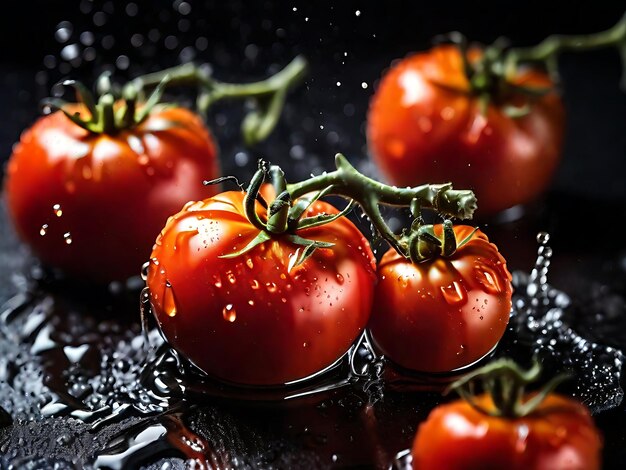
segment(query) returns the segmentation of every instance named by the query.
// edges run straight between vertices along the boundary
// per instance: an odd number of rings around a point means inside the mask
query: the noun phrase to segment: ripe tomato
[[[437,406],[419,427],[412,447],[413,467],[420,470],[488,470],[492,469],[527,470],[596,470],[601,468],[602,437],[586,407],[570,398],[552,393],[529,415],[517,418],[495,417],[480,412],[463,399]],[[476,404],[488,410],[494,409],[491,397],[484,394],[475,398]]]
[[[452,182],[454,186],[474,190],[479,202],[479,217],[490,216],[515,205],[528,203],[538,199],[550,184],[561,157],[564,111],[560,97],[554,91],[532,97],[513,91],[485,90],[492,97],[485,111],[481,107],[481,96],[473,90],[465,71],[461,53],[456,46],[441,45],[424,52],[412,55],[394,64],[383,77],[371,101],[367,119],[367,140],[371,156],[383,175],[391,184],[402,186],[436,182]],[[535,69],[519,70],[508,81],[515,86],[538,89],[552,88],[553,84],[546,74]],[[514,107],[524,115],[513,117],[506,112]],[[481,52],[474,50],[469,59],[474,61],[481,57]]]
[[[463,244],[449,257],[439,256],[414,264],[391,249],[384,254],[378,266],[378,282],[375,289],[373,309],[369,327],[375,346],[393,362],[407,369],[424,372],[440,372],[451,371],[473,363],[489,352],[500,340],[508,323],[511,307],[511,276],[506,266],[506,261],[483,232],[470,226],[456,225],[454,232],[459,243],[469,237],[469,241]],[[435,236],[442,236],[442,225],[434,225]]]
[[[370,313],[375,272],[375,260],[366,239],[347,218],[342,217],[323,226],[299,230],[296,235],[308,239],[333,243],[334,247],[317,249],[301,264],[293,266],[303,247],[288,240],[286,234],[276,235],[246,252],[230,258],[220,256],[237,253],[261,232],[246,218],[243,192],[226,192],[203,201],[190,204],[170,219],[158,238],[152,252],[147,279],[153,312],[167,341],[204,372],[221,380],[238,384],[261,385],[283,384],[309,376],[331,365],[344,354],[366,326]],[[338,211],[329,204],[317,201],[304,213],[307,217],[321,213],[334,214]],[[264,219],[266,213],[257,201],[256,212]]]
[[[69,275],[98,282],[121,280],[140,273],[142,264],[147,260],[154,241],[169,215],[178,212],[187,201],[202,199],[215,193],[216,189],[203,187],[203,179],[215,178],[219,172],[214,139],[198,115],[183,107],[154,108],[148,118],[136,127],[110,134],[89,132],[71,121],[60,111],[40,118],[32,127],[24,132],[9,161],[5,188],[10,216],[19,235],[45,264],[62,270]],[[74,106],[73,111],[85,110]]]

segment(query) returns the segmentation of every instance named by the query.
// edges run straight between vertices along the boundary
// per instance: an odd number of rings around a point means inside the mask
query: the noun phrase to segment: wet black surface
[[[277,402],[225,399],[214,384],[208,393],[180,394],[180,387],[196,380],[176,381],[177,362],[161,349],[146,357],[139,319],[140,283],[112,289],[49,280],[36,268],[25,247],[14,238],[3,208],[0,214],[0,302],[3,306],[0,346],[0,467],[61,468],[185,468],[192,460],[209,468],[387,468],[397,452],[409,447],[417,425],[442,398],[435,392],[368,387],[368,378],[311,397]],[[90,76],[125,53],[131,60],[131,68],[117,71],[120,77],[178,62],[186,46],[194,45],[196,58],[213,62],[218,78],[240,81],[259,78],[287,63],[296,53],[305,52],[313,65],[307,83],[292,93],[283,119],[267,142],[248,150],[239,141],[240,106],[226,103],[215,108],[208,117],[220,144],[225,172],[247,179],[260,155],[283,165],[291,181],[332,168],[333,154],[343,151],[363,172],[377,174],[367,159],[363,129],[368,100],[382,71],[396,58],[407,54],[411,45],[424,46],[431,35],[457,28],[482,40],[491,40],[503,32],[520,41],[536,42],[557,26],[563,33],[608,28],[621,13],[621,7],[599,1],[596,13],[547,9],[531,30],[522,20],[535,20],[529,11],[491,9],[499,24],[484,14],[445,6],[413,7],[412,16],[400,10],[388,18],[379,8],[357,3],[317,6],[229,2],[229,7],[203,2],[161,2],[167,15],[136,1],[143,14],[132,16],[110,2],[82,1],[78,10],[62,5],[23,27],[42,35],[0,63],[2,119],[0,141],[4,160],[22,129],[38,114],[37,103],[61,76]],[[574,368],[580,380],[565,385],[563,390],[586,400],[605,437],[605,470],[626,467],[626,431],[618,362],[619,350],[626,350],[626,246],[616,226],[626,215],[626,97],[618,90],[619,64],[615,53],[606,51],[562,58],[563,93],[568,112],[567,135],[563,161],[550,193],[516,222],[481,221],[481,225],[518,274],[515,285],[524,287],[537,259],[537,232],[548,231],[553,252],[547,282],[564,295],[550,300],[566,307],[558,319],[573,330],[542,333],[528,328],[525,291],[517,291],[518,312],[496,354],[510,354],[525,362],[538,350],[548,370]],[[83,54],[93,46],[97,59],[73,64],[63,59],[63,49],[76,41]],[[70,41],[53,39],[60,21],[70,19],[72,28]],[[128,47],[133,32],[146,36],[143,47]],[[144,371],[166,371],[159,387]],[[79,40],[85,31],[93,31],[95,44],[89,47]],[[147,38],[156,23],[161,34],[152,46]],[[26,9],[14,5],[16,20],[26,17]],[[125,18],[129,26],[125,32],[111,25]],[[172,50],[165,45],[169,34],[179,39]],[[182,3],[188,3],[194,15],[180,13]],[[347,377],[342,368],[329,381]],[[198,47],[197,37],[207,38],[207,47]],[[104,12],[109,21],[101,24],[97,12]],[[159,334],[151,333],[152,345],[159,344]],[[189,28],[182,32],[180,20],[189,20]],[[579,345],[590,345],[585,351],[575,351]],[[106,49],[108,35],[116,40]]]

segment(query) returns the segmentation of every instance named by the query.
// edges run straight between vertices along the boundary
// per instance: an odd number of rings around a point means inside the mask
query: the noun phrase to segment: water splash
[[[149,311],[149,296],[144,288],[140,296],[142,324],[125,324],[119,320],[125,313],[103,320],[90,315],[89,307],[78,305],[68,308],[64,299],[33,284],[24,283],[28,288],[5,304],[0,316],[0,406],[14,421],[11,432],[0,439],[0,447],[10,450],[11,462],[21,462],[25,457],[18,444],[22,432],[36,433],[55,428],[64,452],[57,454],[78,462],[66,451],[75,445],[78,431],[91,435],[94,461],[111,467],[153,461],[164,448],[197,466],[219,462],[223,466],[237,467],[243,462],[258,464],[272,459],[265,455],[251,453],[249,446],[259,442],[259,435],[249,443],[223,444],[225,429],[209,422],[204,432],[212,433],[209,439],[189,426],[187,419],[199,411],[190,403],[223,403],[212,410],[214,420],[223,419],[230,402],[240,407],[248,403],[260,414],[259,403],[273,404],[290,403],[290,413],[303,413],[322,427],[339,421],[346,425],[345,417],[324,418],[330,411],[342,409],[348,397],[358,397],[359,406],[349,406],[350,413],[357,413],[364,403],[386,403],[389,393],[412,391],[404,396],[415,397],[424,409],[427,398],[422,392],[441,390],[456,374],[424,377],[398,370],[375,352],[365,332],[347,354],[330,367],[308,379],[270,389],[252,389],[229,386],[204,375],[163,341]],[[546,235],[539,239],[537,262],[530,274],[514,272],[514,306],[509,328],[499,346],[484,360],[501,355],[524,357],[538,356],[549,370],[571,369],[578,377],[571,391],[595,412],[618,406],[624,398],[619,379],[623,356],[620,350],[591,341],[568,325],[570,298],[548,284],[547,274],[552,254]],[[332,446],[316,443],[322,449],[334,450],[328,458],[342,459]],[[302,443],[311,439],[309,431],[294,437]],[[37,428],[29,427],[28,422],[39,423]],[[86,466],[95,462],[79,461]],[[293,455],[302,456],[302,448]]]

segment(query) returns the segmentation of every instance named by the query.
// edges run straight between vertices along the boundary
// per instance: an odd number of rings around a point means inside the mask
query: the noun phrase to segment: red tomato
[[[296,235],[313,240],[334,243],[332,248],[318,249],[300,265],[292,266],[303,247],[286,240],[285,235],[277,235],[248,251],[233,258],[219,257],[239,251],[261,232],[248,221],[243,208],[244,192],[226,192],[200,202],[191,204],[170,219],[158,238],[152,252],[147,281],[153,312],[164,335],[172,347],[179,351],[204,372],[221,380],[238,384],[269,385],[282,384],[309,376],[331,365],[345,353],[366,326],[370,313],[375,272],[375,260],[367,241],[354,225],[345,216],[321,227],[300,230]],[[338,213],[332,205],[317,201],[305,215]],[[256,209],[262,219],[266,215],[258,202]]]
[[[515,205],[528,203],[539,198],[549,186],[561,157],[564,113],[562,102],[557,93],[552,91],[542,96],[531,98],[519,93],[509,93],[499,96],[493,91],[486,113],[482,113],[479,96],[471,91],[458,47],[442,45],[399,61],[384,75],[371,101],[367,122],[367,139],[372,158],[390,183],[399,186],[413,186],[425,183],[452,182],[455,187],[471,189],[475,192],[479,203],[478,216],[489,216]],[[515,85],[533,88],[545,88],[554,86],[548,76],[540,70],[518,70],[510,81]],[[504,111],[512,105],[521,110],[527,107],[527,114],[520,117],[511,117]],[[471,59],[477,59],[481,54],[475,50]]]
[[[45,264],[62,270],[69,275],[98,282],[121,280],[140,273],[142,264],[148,259],[154,240],[170,215],[179,211],[187,201],[202,199],[215,193],[216,189],[203,187],[203,179],[215,178],[218,174],[215,142],[199,116],[181,107],[156,107],[148,118],[136,127],[110,135],[91,133],[72,122],[59,111],[41,118],[23,134],[10,159],[5,188],[10,216],[20,236]]]
[[[492,417],[477,410],[464,400],[459,400],[436,407],[419,427],[412,447],[413,467],[420,470],[595,470],[601,468],[602,437],[586,407],[570,398],[551,393],[530,415],[517,418]],[[475,398],[478,405],[489,410],[495,408],[489,395],[481,395]]]
[[[506,261],[484,233],[469,226],[457,225],[453,229],[459,243],[471,234],[471,240],[458,247],[454,254],[448,257],[440,256],[415,264],[401,256],[393,248],[385,253],[378,266],[378,283],[375,289],[373,309],[369,326],[375,346],[392,361],[407,369],[425,372],[440,372],[451,371],[468,365],[483,357],[498,343],[508,324],[511,307],[511,276],[506,266]],[[441,237],[442,225],[435,225],[435,234]]]

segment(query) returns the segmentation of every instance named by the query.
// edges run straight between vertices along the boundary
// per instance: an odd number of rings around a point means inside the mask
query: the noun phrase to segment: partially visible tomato
[[[154,240],[170,215],[180,210],[187,201],[203,199],[215,193],[216,187],[203,187],[203,180],[215,178],[219,172],[215,140],[198,115],[184,108],[176,106],[161,107],[157,106],[144,121],[135,127],[110,134],[90,132],[74,123],[59,111],[41,118],[30,128],[23,133],[9,161],[5,184],[5,191],[10,216],[21,238],[45,264],[60,269],[70,276],[97,282],[121,280],[140,273],[142,264],[147,260]],[[73,106],[68,111],[90,115],[84,108]]]
[[[464,400],[458,400],[437,406],[419,427],[412,446],[413,469],[420,470],[596,470],[601,469],[602,436],[587,408],[573,399],[552,393],[532,412],[526,416],[515,418],[488,415],[478,410]],[[487,410],[495,410],[490,395],[483,394],[474,398],[476,404]],[[523,400],[529,400],[533,395],[526,395]]]
[[[518,69],[514,76],[506,78],[511,85],[537,91],[552,90],[533,96],[499,86],[495,77],[485,80],[478,91],[467,75],[459,48],[451,45],[438,45],[429,50],[411,55],[395,63],[384,75],[372,98],[367,119],[367,140],[371,156],[389,183],[399,186],[411,186],[434,182],[452,182],[454,186],[474,190],[479,202],[478,217],[491,216],[510,207],[535,201],[545,192],[552,180],[561,158],[564,124],[564,111],[562,102],[547,74],[537,69]],[[470,62],[475,63],[482,57],[482,51],[474,50],[469,55]],[[488,96],[490,100],[485,109],[480,101]]]
[[[304,247],[290,241],[287,234],[274,234],[267,240],[248,251],[227,259],[221,256],[237,253],[261,233],[247,218],[244,208],[244,192],[226,192],[203,201],[190,204],[170,219],[158,238],[151,256],[147,280],[153,312],[167,341],[204,372],[223,381],[251,385],[278,385],[305,378],[331,365],[346,352],[365,327],[370,314],[375,273],[375,260],[367,240],[347,218],[342,217],[323,226],[299,230],[294,234],[305,239],[334,243],[331,248],[318,248],[300,264],[295,263]],[[330,204],[318,201],[307,210],[305,217],[338,213]],[[255,211],[264,220],[266,212],[257,201]]]
[[[437,255],[419,263],[414,263],[400,255],[393,248],[385,253],[378,266],[378,282],[375,289],[373,309],[369,327],[375,347],[393,362],[407,369],[423,372],[447,372],[472,364],[493,349],[503,335],[509,320],[512,294],[511,277],[504,258],[481,231],[470,226],[458,225],[453,228],[458,243],[470,238],[450,256]],[[434,234],[440,238],[444,227],[440,224],[434,226]]]

